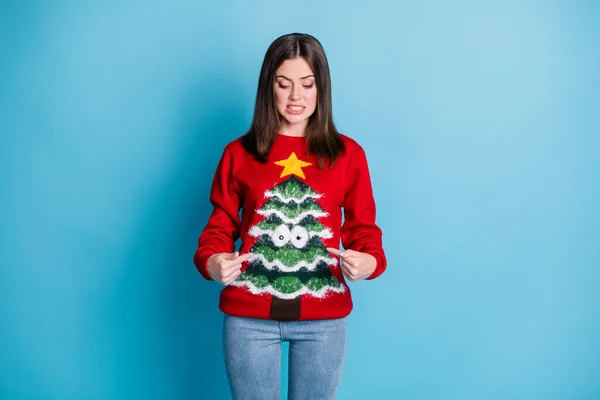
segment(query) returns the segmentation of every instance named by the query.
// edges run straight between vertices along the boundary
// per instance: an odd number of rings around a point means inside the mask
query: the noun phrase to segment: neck
[[[295,136],[302,137],[306,136],[305,127],[306,129],[307,123],[303,123],[305,124],[295,124],[291,125],[287,124],[283,124],[280,128],[278,132],[284,135],[291,136]]]

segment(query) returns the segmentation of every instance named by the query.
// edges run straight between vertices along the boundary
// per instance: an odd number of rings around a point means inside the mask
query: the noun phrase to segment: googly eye
[[[303,248],[307,244],[309,237],[309,235],[307,231],[304,227],[297,225],[292,228],[291,233],[291,239],[292,245],[296,247],[297,248]]]
[[[281,247],[285,245],[290,239],[291,236],[289,228],[285,225],[281,225],[276,228],[271,236],[273,242],[277,247]]]

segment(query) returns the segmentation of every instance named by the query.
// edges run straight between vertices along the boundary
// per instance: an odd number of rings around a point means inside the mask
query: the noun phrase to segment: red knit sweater
[[[340,134],[348,150],[331,168],[317,169],[317,156],[307,154],[306,138],[277,134],[265,165],[257,161],[241,146],[241,136],[226,145],[216,170],[210,193],[210,201],[214,208],[204,229],[199,237],[194,263],[204,278],[212,280],[207,270],[207,259],[215,253],[235,252],[235,240],[241,237],[240,255],[250,252],[254,255],[241,265],[242,273],[221,291],[219,309],[228,314],[254,318],[284,320],[307,320],[341,318],[349,315],[353,306],[350,290],[341,271],[338,258],[327,251],[326,247],[339,248],[340,239],[344,248],[372,254],[377,262],[376,269],[367,279],[374,279],[386,270],[386,259],[382,246],[382,232],[376,223],[376,210],[366,156],[362,147],[348,136]],[[342,207],[344,211],[344,220],[342,225]]]

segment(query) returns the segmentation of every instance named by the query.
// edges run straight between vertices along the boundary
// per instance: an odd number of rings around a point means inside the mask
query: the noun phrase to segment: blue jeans
[[[307,399],[311,400],[334,399],[341,377],[345,357],[347,337],[347,328],[346,317],[338,319],[295,321],[281,321],[241,317],[224,314],[223,339],[223,347],[226,370],[231,391],[234,400],[280,400],[280,376],[282,351],[281,342],[289,341],[288,392],[288,400]]]

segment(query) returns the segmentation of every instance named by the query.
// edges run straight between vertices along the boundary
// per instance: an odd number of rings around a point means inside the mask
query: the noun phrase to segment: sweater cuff
[[[217,253],[212,251],[204,251],[202,252],[198,251],[194,259],[194,262],[198,270],[203,277],[207,280],[213,280],[208,271],[207,266],[208,259],[213,255]]]
[[[364,280],[372,280],[378,277],[385,271],[386,267],[386,262],[384,257],[378,252],[374,251],[366,250],[365,252],[368,254],[372,255],[376,260],[376,266],[375,270]]]

